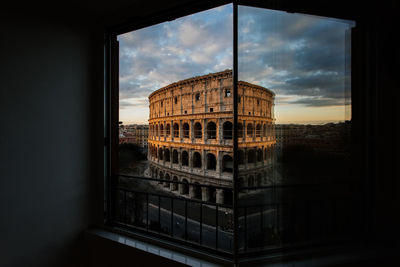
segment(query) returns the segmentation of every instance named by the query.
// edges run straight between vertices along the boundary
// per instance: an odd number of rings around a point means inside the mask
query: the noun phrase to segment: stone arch
[[[248,163],[255,163],[256,156],[255,149],[250,149],[248,152]]]
[[[189,193],[189,184],[187,180],[188,179],[183,178],[182,181],[181,187],[181,191],[180,193],[184,195],[188,195]]]
[[[252,137],[253,135],[253,124],[249,123],[248,125],[247,123],[247,136]]]
[[[210,170],[216,170],[216,158],[214,154],[212,153],[208,153],[206,157],[207,165],[207,169]]]
[[[158,124],[156,124],[155,136],[158,137]]]
[[[184,123],[182,129],[183,127],[183,137],[185,138],[189,138],[190,128],[188,123]]]
[[[263,125],[263,132],[262,136],[265,137],[267,137],[267,127],[265,123]]]
[[[232,122],[228,121],[226,121],[223,125],[223,139],[232,139],[233,133],[233,127]]]
[[[202,200],[201,199],[201,187],[199,183],[198,182],[194,182],[193,186],[192,184],[193,188],[193,198],[198,199]]]
[[[231,156],[229,155],[224,155],[222,159],[222,171],[225,172],[233,172],[233,160]]]
[[[195,138],[202,138],[202,127],[201,123],[197,122],[196,122],[194,126],[194,134]]]
[[[189,166],[189,156],[188,152],[184,150],[183,152],[182,150],[181,159],[182,166]]]
[[[166,127],[165,131],[166,133],[166,137],[169,137],[170,133],[171,128],[170,130],[170,124],[167,124]]]
[[[242,123],[238,123],[238,138],[243,138],[243,124]]]
[[[166,178],[164,179],[169,181],[170,180],[170,176],[167,172],[166,174],[165,177]],[[164,187],[170,187],[170,183],[169,182],[165,182],[164,185]]]
[[[201,154],[198,152],[194,152],[193,155],[193,167],[196,168],[201,168],[202,166]]]
[[[256,137],[261,137],[261,124],[258,123],[256,126]]]
[[[164,157],[165,155],[165,160],[166,162],[170,162],[170,150],[167,148],[166,147],[164,154],[165,154]]]
[[[164,128],[163,124],[160,124],[160,136],[163,137],[164,135]]]
[[[172,155],[172,162],[177,164],[179,163],[178,156],[178,151],[175,149],[174,148]]]
[[[176,191],[178,188],[178,184],[174,182],[179,182],[178,181],[178,180],[177,176],[173,176],[172,180],[173,182],[172,184],[171,182],[171,189],[172,191]]]
[[[173,126],[174,137],[177,137],[178,139],[179,135],[179,125],[176,123],[174,123]]]
[[[207,127],[207,138],[210,139],[216,139],[216,124],[213,122],[208,122]]]

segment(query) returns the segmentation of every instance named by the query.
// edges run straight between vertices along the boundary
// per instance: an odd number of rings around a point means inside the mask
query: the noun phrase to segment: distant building
[[[351,133],[351,122],[349,121],[338,123],[329,123],[321,125],[312,125],[290,124],[278,124],[275,126],[276,130],[276,142],[277,151],[281,152],[284,148],[295,145],[305,145],[317,151],[334,152],[340,152],[345,150],[350,143]]]
[[[147,153],[148,147],[148,145],[149,125],[141,125],[134,124],[130,125],[120,125],[119,130],[119,142],[120,144],[127,143],[135,144],[141,147],[142,151]]]

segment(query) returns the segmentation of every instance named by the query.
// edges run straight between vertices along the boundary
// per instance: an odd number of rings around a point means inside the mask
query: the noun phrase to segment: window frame
[[[192,14],[222,5],[232,3],[234,7],[234,12],[237,20],[237,5],[250,6],[285,11],[289,9],[277,3],[263,3],[263,1],[255,1],[251,3],[247,1],[216,1],[213,3],[204,3],[176,10],[158,13],[149,18],[137,20],[136,17],[129,22],[123,24],[108,28],[105,33],[104,74],[104,98],[105,114],[104,118],[105,136],[104,140],[105,166],[105,218],[104,225],[112,227],[113,208],[110,201],[116,196],[112,189],[115,185],[112,178],[118,174],[118,167],[116,161],[111,159],[117,158],[118,134],[112,129],[118,129],[118,77],[117,73],[119,72],[118,65],[113,58],[118,57],[118,51],[116,47],[117,39],[117,35],[126,32],[150,26],[176,18]],[[367,141],[371,139],[371,130],[366,133],[362,134],[363,140],[359,141],[354,137],[360,135],[365,128],[369,121],[375,120],[364,112],[371,104],[370,99],[363,93],[360,85],[367,80],[365,73],[365,69],[362,68],[362,55],[358,53],[352,47],[352,81],[351,83],[352,93],[352,141],[353,146],[352,151],[352,155],[361,155],[363,151],[371,149]],[[233,137],[234,155],[237,155],[237,143],[238,137],[237,126],[237,108],[234,109],[233,132]],[[354,20],[359,26],[359,22],[356,17],[340,16],[318,12],[311,8],[311,12],[306,12],[307,14]],[[367,162],[372,160],[362,157],[358,157],[355,165],[365,172],[369,169]],[[233,105],[237,107],[240,102],[238,99],[237,76],[233,75],[234,81],[232,96],[233,94]],[[237,192],[237,157],[233,157],[234,172],[234,208]],[[219,254],[212,250],[213,254],[212,259],[224,263],[231,261],[223,254]],[[233,71],[237,74],[237,36],[234,36],[234,62]],[[156,236],[151,236],[141,237],[144,241],[154,242],[161,244],[166,241],[160,240]],[[353,30],[352,37],[352,44],[356,40],[360,46],[362,36],[359,31],[356,37],[357,30]],[[173,247],[178,250],[191,251],[186,244],[182,246],[174,240]],[[304,13],[304,9],[297,6],[289,11],[293,12]],[[194,253],[196,255],[203,255],[202,251],[207,251],[207,249],[201,246],[201,250]],[[243,136],[247,135],[247,125],[245,130],[243,126]],[[233,253],[234,262],[237,262],[236,252]],[[141,233],[138,230],[139,235],[132,234],[139,239]],[[125,231],[121,231],[129,235],[133,233]],[[237,27],[237,21],[234,24],[234,28]],[[237,227],[237,220],[235,224]],[[237,234],[233,236],[236,238]]]

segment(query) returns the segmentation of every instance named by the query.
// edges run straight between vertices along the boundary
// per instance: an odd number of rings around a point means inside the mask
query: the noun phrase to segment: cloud
[[[232,19],[231,15],[232,11],[231,5],[226,5],[218,8],[157,25],[121,35],[118,38],[120,45],[120,99],[148,96],[151,92],[176,81],[200,75],[232,68]]]
[[[276,93],[276,103],[284,105],[295,104],[307,107],[315,107],[347,105],[351,102],[350,92],[345,90],[349,77],[345,63],[347,59],[346,48],[346,31],[350,28],[346,21],[240,6],[239,9],[238,56],[239,79],[269,88]],[[232,4],[221,7],[121,35],[118,38],[120,45],[120,107],[125,109],[130,105],[142,108],[149,104],[143,102],[151,92],[169,84],[180,80],[232,68],[233,59],[232,12]]]
[[[299,14],[295,14],[249,7],[239,7],[239,53],[238,57],[239,65],[239,79],[253,82],[266,87],[275,92],[277,96],[284,95],[297,95],[300,99],[291,103],[301,104],[305,106],[327,106],[348,104],[350,97],[349,92],[345,90],[348,77],[346,73],[346,32],[349,28],[349,24],[344,21]]]

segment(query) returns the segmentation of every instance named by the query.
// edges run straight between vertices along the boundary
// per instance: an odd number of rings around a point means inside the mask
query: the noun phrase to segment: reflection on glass
[[[118,36],[120,47],[119,106],[120,134],[118,187],[121,188],[117,196],[116,219],[125,225],[139,227],[148,231],[219,250],[232,251],[232,182],[233,160],[232,134],[233,128],[232,65],[232,5],[227,5]]]
[[[239,183],[238,219],[239,223],[239,252],[247,252],[257,250],[326,241],[348,237],[356,219],[350,171],[350,142],[351,126],[350,71],[349,67],[350,51],[349,34],[353,23],[346,21],[249,7],[239,6],[238,19],[238,115],[239,149],[238,153]]]

